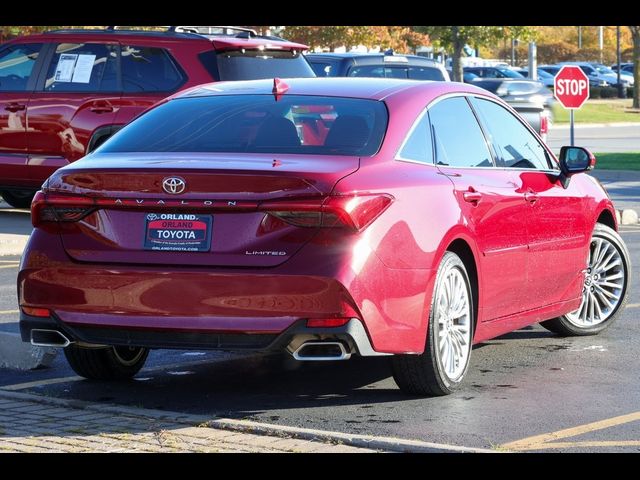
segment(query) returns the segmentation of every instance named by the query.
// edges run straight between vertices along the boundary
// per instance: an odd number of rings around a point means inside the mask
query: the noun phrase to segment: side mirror
[[[582,147],[568,146],[563,146],[561,149],[559,159],[561,172],[560,179],[564,188],[568,187],[570,176],[592,170],[595,167],[596,159],[592,153],[587,149]]]

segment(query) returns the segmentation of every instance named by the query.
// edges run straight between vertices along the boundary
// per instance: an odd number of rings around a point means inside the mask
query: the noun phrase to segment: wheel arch
[[[605,225],[614,230],[617,231],[617,223],[615,215],[607,208],[605,207],[600,213],[597,218],[596,223],[599,223]]]
[[[465,266],[470,281],[473,301],[474,314],[473,331],[475,337],[479,316],[478,308],[479,304],[479,279],[478,264],[473,250],[470,244],[463,238],[457,238],[450,242],[445,250],[457,254]]]

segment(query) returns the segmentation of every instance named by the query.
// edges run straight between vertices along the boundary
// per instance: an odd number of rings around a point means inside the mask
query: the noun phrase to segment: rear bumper
[[[306,342],[321,342],[336,341],[343,344],[347,352],[364,356],[379,356],[388,354],[375,352],[363,325],[358,319],[352,319],[344,326],[332,328],[307,328],[305,320],[299,320],[279,334],[261,334],[179,331],[171,331],[152,329],[114,328],[87,325],[75,325],[62,322],[55,315],[47,318],[35,317],[20,313],[20,331],[23,342],[31,342],[31,330],[53,330],[61,332],[70,342],[97,345],[135,346],[152,348],[195,349],[214,349],[236,351],[294,352]]]
[[[358,318],[373,351],[383,353],[419,353],[423,351],[430,294],[435,276],[432,270],[391,269],[382,264],[374,253],[345,260],[341,251],[321,245],[310,245],[282,265],[268,269],[218,268],[200,266],[136,265],[80,263],[70,259],[63,249],[59,235],[35,229],[25,250],[18,278],[19,305],[49,309],[61,327],[74,330],[70,334],[88,343],[119,344],[137,344],[157,348],[247,348],[266,349],[284,332],[310,318]]]

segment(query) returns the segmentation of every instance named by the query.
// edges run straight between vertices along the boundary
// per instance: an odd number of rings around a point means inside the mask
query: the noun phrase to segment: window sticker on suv
[[[97,55],[62,54],[59,59],[54,78],[56,83],[57,82],[89,83],[94,64]]]

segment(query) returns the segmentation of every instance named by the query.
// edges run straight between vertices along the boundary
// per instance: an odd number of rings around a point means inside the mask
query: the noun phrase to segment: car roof
[[[280,79],[289,87],[283,95],[300,95],[344,97],[382,100],[407,91],[435,96],[448,93],[460,92],[485,94],[484,90],[468,84],[453,82],[417,80],[382,78],[354,77],[323,77],[321,78],[308,78]],[[176,94],[170,98],[178,98],[223,95],[273,95],[274,79],[259,80],[224,82],[219,82],[200,85]]]
[[[188,41],[213,43],[215,49],[219,50],[245,48],[252,49],[260,49],[305,50],[309,47],[305,45],[273,37],[250,36],[246,37],[240,37],[232,35],[210,35],[186,32],[163,31],[120,30],[106,29],[71,29],[67,30],[57,30],[36,34],[18,37],[6,43],[19,43],[43,41],[58,41],[63,37],[67,40],[89,40],[98,38],[102,40],[115,39],[121,41],[141,41],[139,39],[183,42]]]

